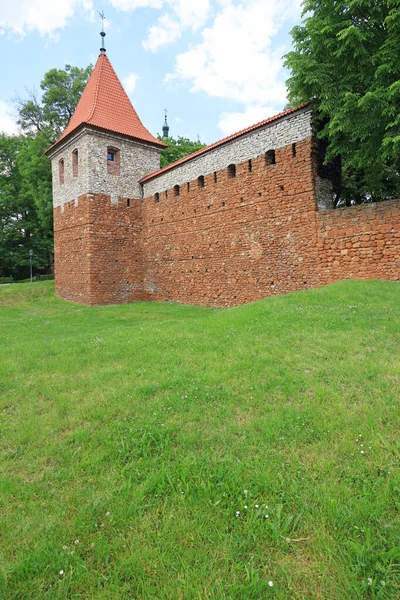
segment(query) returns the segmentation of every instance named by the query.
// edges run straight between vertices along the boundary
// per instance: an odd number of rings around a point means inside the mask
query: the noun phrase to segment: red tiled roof
[[[100,54],[96,64],[84,90],[70,122],[58,140],[47,151],[52,150],[74,131],[82,125],[87,125],[134,138],[164,148],[164,144],[154,137],[144,126],[141,122],[113,68],[106,54]]]
[[[141,179],[139,183],[145,183],[158,176],[173,169],[178,166],[195,158],[227,143],[248,133],[275,121],[288,116],[310,105],[312,102],[311,100],[293,108],[291,108],[267,119],[235,133],[197,151],[170,164],[165,167],[146,176]]]

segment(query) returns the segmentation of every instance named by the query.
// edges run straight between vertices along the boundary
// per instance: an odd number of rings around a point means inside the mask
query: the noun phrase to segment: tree
[[[52,233],[49,228],[48,219],[40,216],[40,212],[31,188],[32,172],[27,162],[33,156],[35,162],[37,150],[32,147],[32,140],[22,136],[10,136],[1,135],[0,140],[0,276],[8,276],[12,274],[16,279],[29,276],[29,249],[34,251],[34,268],[39,271],[48,270],[49,264],[49,257],[52,252]]]
[[[344,195],[357,201],[376,200],[400,196],[400,0],[304,0],[303,23],[292,30],[293,50],[286,55],[285,65],[292,71],[288,81],[289,99],[293,104],[314,98],[321,138],[328,139],[327,161],[337,155],[342,157]]]
[[[18,123],[25,135],[11,137],[0,134],[0,275],[8,275],[12,273],[15,277],[26,277],[29,272],[29,248],[34,251],[34,268],[39,271],[48,271],[52,264],[53,242],[53,220],[51,174],[51,163],[43,153],[62,133],[75,109],[92,69],[91,65],[83,69],[68,65],[62,70],[52,69],[46,73],[40,85],[43,94],[40,100],[35,92],[29,92],[28,99],[17,98]]]
[[[92,65],[82,68],[66,65],[64,69],[51,69],[45,74],[40,86],[43,93],[40,101],[35,91],[29,91],[28,99],[15,98],[18,115],[17,123],[26,135],[36,136],[40,133],[46,136],[50,144],[56,141],[67,125],[73,113],[87,82],[92,70]]]
[[[205,145],[188,139],[180,136],[176,139],[171,137],[166,139],[159,136],[160,141],[166,143],[168,147],[161,152],[161,167],[166,166],[176,161],[205,147]]]

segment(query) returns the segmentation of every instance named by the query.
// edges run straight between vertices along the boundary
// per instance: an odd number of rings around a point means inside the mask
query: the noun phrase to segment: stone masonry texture
[[[400,200],[332,210],[332,189],[328,181],[319,177],[309,110],[298,114],[298,131],[294,116],[284,128],[281,121],[274,126],[283,133],[279,143],[267,137],[258,145],[260,130],[242,139],[244,147],[233,156],[222,146],[207,169],[204,162],[197,168],[194,159],[145,183],[143,199],[137,188],[138,174],[153,173],[158,150],[144,148],[140,166],[135,144],[129,146],[129,160],[133,161],[132,178],[114,187],[107,177],[106,147],[114,147],[120,149],[121,173],[129,171],[125,146],[113,136],[89,136],[78,143],[80,161],[86,143],[89,165],[85,190],[75,189],[69,200],[55,193],[55,236],[56,293],[64,298],[87,304],[107,304],[144,300],[167,301],[214,306],[232,306],[274,295],[314,287],[347,278],[362,279],[372,278],[400,280]],[[67,161],[68,155],[65,147],[52,158],[57,170],[60,157]],[[275,164],[268,164],[264,153],[275,148]],[[72,171],[72,158],[65,168],[65,190]],[[70,154],[77,146],[76,140],[68,142]],[[198,176],[204,175],[204,187],[199,187]],[[230,164],[236,164],[236,175],[228,168]],[[101,163],[97,172],[94,168],[97,160]]]

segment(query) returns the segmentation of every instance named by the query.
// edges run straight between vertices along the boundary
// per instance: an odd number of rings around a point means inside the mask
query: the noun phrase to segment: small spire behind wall
[[[101,40],[102,40],[101,43],[100,54],[106,54],[106,50],[104,46],[104,39],[106,35],[106,34],[104,31],[104,24],[105,18],[104,11],[98,13],[100,16],[102,20],[102,31],[100,32]]]
[[[169,136],[169,126],[167,120],[167,109],[165,109],[165,120],[162,130],[163,128],[163,139],[167,139]]]

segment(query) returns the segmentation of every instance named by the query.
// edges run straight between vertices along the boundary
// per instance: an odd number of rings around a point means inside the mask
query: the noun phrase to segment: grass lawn
[[[89,308],[55,299],[51,282],[0,287],[0,472],[0,599],[102,599],[215,600],[400,598],[400,477],[399,473],[400,321],[400,283],[371,281],[340,283],[227,310],[149,303]]]

